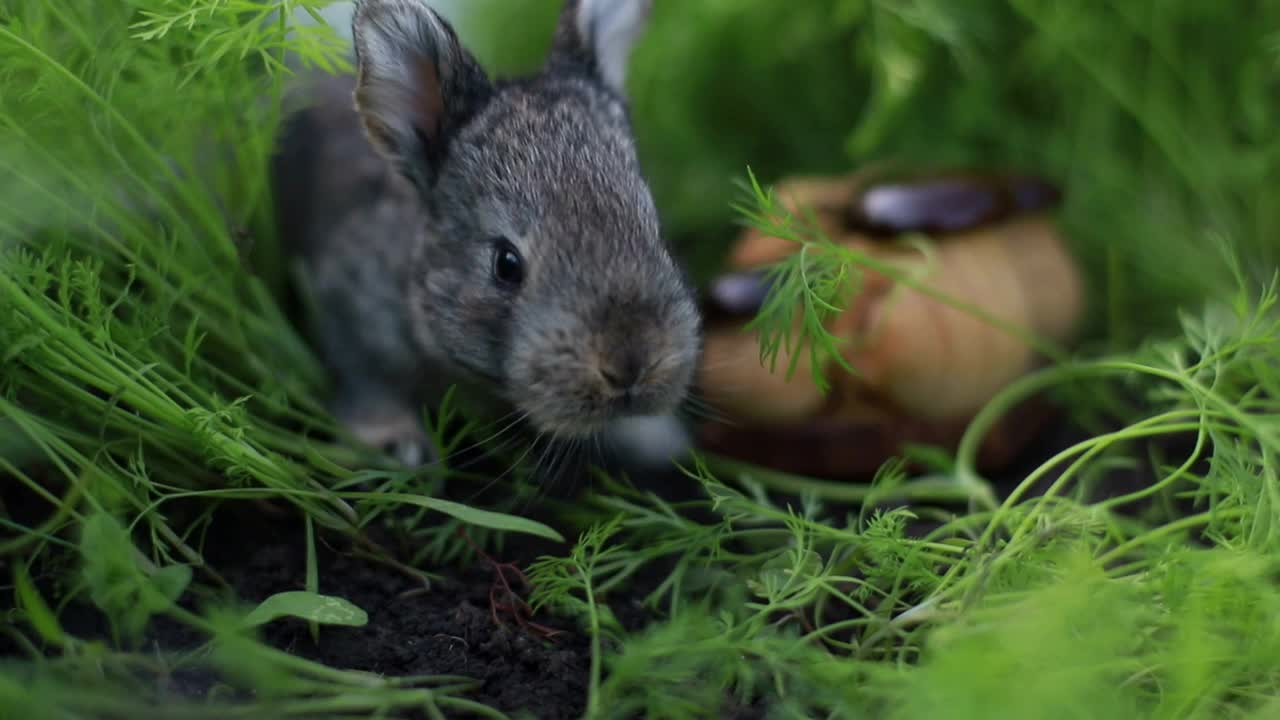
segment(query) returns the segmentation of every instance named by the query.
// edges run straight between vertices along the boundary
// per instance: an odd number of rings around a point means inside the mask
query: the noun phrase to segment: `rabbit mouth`
[[[603,415],[597,419],[589,419],[584,417],[572,418],[561,418],[550,420],[531,417],[531,423],[535,431],[539,434],[549,435],[554,438],[570,440],[577,439],[587,439],[597,436],[608,427],[608,417]]]
[[[645,387],[587,399],[579,395],[579,402],[565,402],[568,394],[517,403],[536,432],[566,439],[585,439],[600,435],[619,421],[657,417],[675,412],[683,397],[674,397],[663,389]]]

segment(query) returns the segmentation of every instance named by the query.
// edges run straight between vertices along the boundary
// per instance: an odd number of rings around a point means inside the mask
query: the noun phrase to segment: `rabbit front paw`
[[[351,423],[350,427],[353,434],[364,444],[381,451],[407,466],[416,467],[433,462],[436,454],[432,442],[411,414],[403,417]]]
[[[380,401],[368,396],[361,398],[345,397],[337,409],[338,419],[361,444],[380,451],[409,467],[417,467],[432,463],[438,458],[432,440],[425,431],[421,418],[407,407],[387,401]]]

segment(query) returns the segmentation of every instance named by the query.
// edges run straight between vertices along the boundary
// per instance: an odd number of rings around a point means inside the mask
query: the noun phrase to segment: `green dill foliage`
[[[621,639],[609,632],[598,716],[709,717],[743,704],[762,703],[779,717],[1031,717],[1262,718],[1275,711],[1280,635],[1270,618],[1280,600],[1276,584],[1274,454],[1280,447],[1280,318],[1274,279],[1255,292],[1242,292],[1183,317],[1183,332],[1128,353],[1057,364],[1007,388],[974,421],[947,476],[909,477],[891,463],[850,513],[832,504],[853,498],[814,481],[704,456],[687,469],[705,498],[676,505],[623,484],[609,485],[591,499],[598,525],[580,540],[575,561],[548,560],[542,568],[555,576],[542,590],[576,613],[599,615],[622,578],[663,577],[645,600],[664,620]],[[1033,392],[1081,382],[1102,393],[1124,386],[1139,390],[1146,408],[1112,431],[1087,438],[1049,458],[1001,498],[974,469],[975,447],[994,419]],[[1175,453],[1152,463],[1155,474],[1132,491],[1098,494],[1097,482],[1118,482],[1144,447],[1163,446]],[[955,513],[947,486],[967,493],[969,512]],[[798,504],[778,505],[773,490],[799,496]]]
[[[934,474],[909,477],[898,462],[887,464],[871,487],[845,487],[714,457],[696,458],[687,475],[702,487],[704,499],[675,504],[624,483],[605,481],[580,516],[590,524],[570,558],[547,558],[537,568],[540,601],[583,617],[607,661],[593,674],[592,717],[708,717],[760,703],[778,717],[1040,717],[1261,718],[1276,710],[1280,635],[1269,618],[1280,597],[1276,584],[1276,453],[1280,448],[1280,273],[1257,283],[1238,259],[1249,250],[1223,245],[1206,250],[1203,263],[1219,263],[1233,275],[1236,289],[1178,314],[1181,331],[1111,354],[1055,355],[1057,362],[1012,384],[985,407],[970,425],[953,461]],[[841,297],[830,289],[874,262],[856,253],[845,253],[778,206],[753,177],[740,213],[763,231],[798,243],[800,252],[773,268],[773,288],[753,326],[761,332],[761,355],[808,351],[817,362],[840,352],[820,322]],[[1001,496],[976,470],[977,447],[996,419],[1030,396],[1044,391],[1133,396],[1135,404],[1095,402],[1110,428],[1052,455]],[[645,601],[663,620],[631,635],[604,626],[611,589],[657,574]],[[1142,467],[1153,473],[1128,492],[1106,489]],[[777,505],[774,492],[798,497],[798,504]],[[827,506],[851,501],[859,510],[832,512]]]
[[[843,303],[859,291],[858,279],[849,263],[829,261],[832,256],[841,256],[841,249],[819,230],[816,222],[798,220],[778,204],[773,193],[762,188],[753,173],[749,172],[748,201],[737,205],[736,209],[752,224],[771,235],[794,241],[798,246],[793,255],[765,269],[770,289],[760,309],[744,330],[759,331],[761,359],[772,371],[776,371],[778,351],[784,351],[790,359],[784,375],[791,378],[800,359],[802,346],[807,340],[813,381],[824,392],[830,388],[823,369],[829,359],[841,370],[850,373],[856,372],[844,358],[838,346],[842,341],[827,329],[827,323],[846,309]],[[802,326],[797,330],[793,329],[798,318]]]

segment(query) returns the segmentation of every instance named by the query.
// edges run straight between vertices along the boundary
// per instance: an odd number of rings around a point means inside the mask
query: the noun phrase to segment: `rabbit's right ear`
[[[627,72],[632,48],[650,18],[653,0],[565,0],[554,36],[549,60],[552,65],[573,66],[587,70],[607,87],[619,93],[624,92]]]
[[[372,145],[421,189],[431,185],[444,158],[451,137],[485,102],[492,92],[491,83],[474,57],[460,44],[452,26],[421,0],[359,0],[352,22],[357,71],[354,101]]]

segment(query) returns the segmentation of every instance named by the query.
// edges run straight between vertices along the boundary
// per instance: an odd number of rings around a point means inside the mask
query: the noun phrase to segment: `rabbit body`
[[[356,77],[319,76],[303,88],[304,107],[285,125],[275,171],[282,234],[313,304],[313,333],[336,380],[335,412],[357,437],[415,464],[430,458],[420,411],[453,385],[468,408],[501,420],[522,421],[540,437],[588,445],[601,438],[625,445],[629,437],[645,437],[650,452],[677,453],[685,441],[673,414],[689,390],[700,348],[702,323],[691,287],[660,236],[658,215],[636,157],[623,90],[627,54],[648,12],[648,0],[568,0],[544,70],[529,77],[490,79],[443,19],[420,0],[362,0],[353,15]]]

